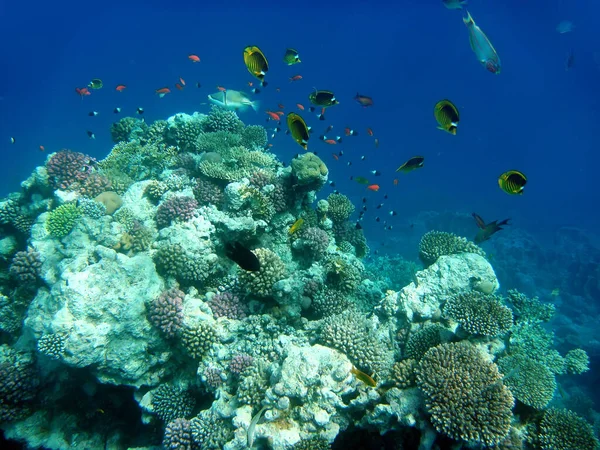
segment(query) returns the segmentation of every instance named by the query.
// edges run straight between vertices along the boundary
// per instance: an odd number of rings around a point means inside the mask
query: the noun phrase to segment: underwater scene
[[[597,176],[600,159],[600,6],[594,1],[441,0],[389,2],[224,3],[141,1],[1,3],[0,8],[3,69],[0,78],[0,449],[324,450],[328,449],[459,450],[591,450],[600,448],[600,199]]]

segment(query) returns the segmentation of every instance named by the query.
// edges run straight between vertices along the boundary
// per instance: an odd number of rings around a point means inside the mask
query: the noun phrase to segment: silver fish
[[[469,12],[467,12],[467,18],[463,17],[463,21],[467,28],[469,33],[470,45],[478,60],[488,71],[495,74],[499,74],[501,69],[501,64],[500,59],[496,51],[490,41],[482,30],[475,23]]]
[[[252,101],[248,95],[242,92],[229,89],[225,91],[221,91],[208,95],[209,102],[222,107],[228,110],[243,112],[250,108],[257,112],[260,106],[260,101]]]

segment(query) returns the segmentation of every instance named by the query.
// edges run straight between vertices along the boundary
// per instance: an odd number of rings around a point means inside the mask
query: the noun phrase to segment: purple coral
[[[259,169],[251,174],[250,179],[250,184],[260,189],[268,185],[273,183],[273,175],[267,171]]]
[[[213,204],[218,206],[222,203],[224,196],[222,188],[215,184],[209,181],[198,178],[194,187],[193,192],[194,196],[199,203],[205,205]]]
[[[184,317],[183,312],[183,299],[185,294],[178,289],[174,288],[164,292],[151,303],[149,309],[149,320],[168,337],[175,337],[182,329]]]
[[[302,249],[306,255],[313,259],[321,259],[326,253],[329,243],[329,236],[327,232],[317,227],[309,227],[300,231],[301,243]]]
[[[77,190],[84,196],[91,198],[95,198],[100,194],[104,192],[111,191],[112,185],[108,178],[98,173],[90,173],[88,177],[84,180],[78,183],[77,184]]]
[[[25,251],[16,252],[10,267],[10,274],[20,283],[24,285],[35,283],[39,277],[42,265],[40,254],[32,248],[29,248]]]
[[[240,320],[246,317],[248,312],[247,305],[243,304],[237,295],[227,292],[215,294],[208,303],[213,313],[216,318],[225,317],[232,319]]]
[[[230,372],[238,377],[245,370],[252,365],[254,361],[253,357],[247,354],[242,354],[235,355],[230,362],[229,367]]]
[[[223,380],[221,376],[222,373],[220,369],[213,367],[209,367],[204,371],[204,375],[206,379],[206,383],[210,389],[216,389],[223,384]]]
[[[165,449],[172,450],[191,450],[193,441],[191,432],[190,421],[182,418],[177,418],[167,424],[163,438],[163,445]]]
[[[46,164],[46,168],[51,186],[55,189],[69,189],[73,184],[82,182],[89,176],[92,169],[96,163],[95,159],[85,154],[64,149],[51,156]]]
[[[177,197],[172,197],[161,204],[158,208],[156,215],[156,220],[158,228],[163,228],[169,226],[175,220],[186,221],[195,217],[198,204],[194,198],[182,196],[175,196]]]

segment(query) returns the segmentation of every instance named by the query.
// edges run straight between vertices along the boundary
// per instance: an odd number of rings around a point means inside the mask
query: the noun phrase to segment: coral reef
[[[436,231],[430,231],[423,236],[419,245],[419,256],[421,260],[426,267],[431,265],[437,261],[440,256],[447,255],[451,255],[463,253],[474,253],[485,257],[485,252],[475,244],[462,237],[457,236],[451,233]]]
[[[449,299],[444,306],[444,314],[448,317],[460,323],[461,327],[469,333],[473,334],[490,336],[494,337],[508,332],[511,328],[513,324],[513,317],[512,312],[508,307],[504,305],[500,299],[493,295],[486,295],[473,290],[473,292],[460,294]]]

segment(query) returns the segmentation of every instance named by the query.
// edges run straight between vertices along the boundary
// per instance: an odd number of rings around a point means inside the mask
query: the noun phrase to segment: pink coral
[[[174,288],[164,292],[151,303],[149,309],[149,320],[168,337],[175,337],[182,330],[184,316],[183,313],[183,299],[185,294],[178,289]]]
[[[230,362],[229,367],[230,372],[235,375],[239,375],[246,369],[252,365],[254,361],[253,357],[247,354],[242,354],[235,355]]]
[[[196,210],[198,207],[198,203],[194,198],[182,196],[175,196],[177,197],[172,197],[161,204],[158,208],[156,215],[156,220],[158,228],[163,228],[169,226],[175,220],[187,221],[193,218],[196,214]]]
[[[209,367],[204,371],[204,375],[206,379],[206,383],[210,388],[215,389],[223,384],[223,380],[221,376],[221,370],[217,368],[213,367]]]
[[[223,317],[240,320],[247,316],[248,309],[246,305],[241,302],[238,296],[228,292],[219,293],[212,297],[212,299],[208,302],[213,314],[216,318]]]
[[[90,174],[96,163],[95,159],[85,154],[64,149],[53,155],[46,163],[46,167],[51,186],[55,189],[69,189],[73,184],[83,182]]]
[[[193,190],[194,196],[199,203],[204,205],[208,205],[210,204],[218,206],[222,203],[224,196],[222,188],[212,182],[208,181],[198,178],[195,185]]]
[[[81,195],[91,198],[95,198],[100,194],[104,192],[111,191],[112,186],[110,180],[106,177],[98,173],[90,173],[88,177],[81,182],[76,183],[77,186],[75,190],[79,191]],[[75,187],[75,184],[70,187]]]

